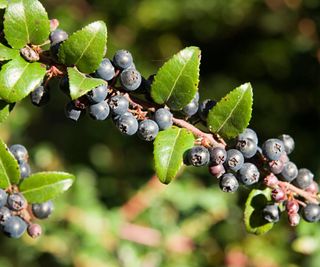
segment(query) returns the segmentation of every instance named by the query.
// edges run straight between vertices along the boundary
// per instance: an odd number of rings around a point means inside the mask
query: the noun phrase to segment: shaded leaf
[[[170,183],[172,179],[174,179],[183,164],[184,153],[194,145],[195,138],[194,138],[193,134],[182,128],[173,127],[163,131],[159,132],[154,142],[154,157],[156,173],[158,177],[161,182],[166,184]]]
[[[42,67],[40,63],[36,62],[32,63],[27,62],[20,57],[10,61],[3,66],[0,73],[0,97],[7,102],[11,103],[19,101],[25,97],[37,86],[41,83],[46,72],[45,67]]]
[[[82,72],[87,73],[91,73],[95,71],[98,67],[104,57],[107,39],[107,29],[105,23],[102,21],[97,21],[88,25],[82,29],[72,34],[61,46],[58,54],[60,62],[61,62],[69,66],[76,66]]]
[[[245,203],[244,220],[247,232],[254,234],[259,235],[263,234],[267,232],[272,228],[274,224],[266,221],[262,216],[262,211],[271,199],[271,190],[267,188],[268,189],[262,190],[253,189],[250,193]]]
[[[0,61],[8,60],[13,59],[20,56],[19,51],[14,49],[9,48],[0,43]]]
[[[36,203],[41,203],[52,199],[59,195],[70,188],[76,178],[71,174],[63,172],[40,172],[31,175],[27,178],[22,181],[19,187],[20,191],[29,202]]]
[[[84,75],[74,68],[68,68],[68,72],[70,91],[70,95],[72,99],[73,100],[74,100],[85,94],[89,91],[102,84],[106,83],[104,80],[95,78],[89,78]]]
[[[4,122],[6,120],[14,106],[14,103],[10,103],[12,104],[6,102],[2,100],[0,100],[0,123]]]
[[[159,104],[165,104],[174,110],[179,110],[186,106],[194,97],[198,89],[199,78],[200,56],[201,52],[199,48],[195,47],[187,47],[175,55],[162,66],[157,73],[151,89],[151,95],[154,101]]]
[[[50,24],[47,13],[42,5],[39,1],[35,0],[10,0],[6,9],[4,17],[4,31],[5,37],[11,47],[19,49],[23,47],[27,44],[32,44],[39,45],[44,43],[48,38],[50,31]]]
[[[224,138],[232,138],[243,132],[243,131],[248,125],[251,118],[253,98],[252,88],[250,83],[245,83],[232,91],[218,102],[209,112],[207,122],[208,127],[211,132],[221,135]]]
[[[20,171],[17,160],[14,157],[9,151],[5,143],[0,139],[0,188],[4,189],[8,188],[11,184],[17,184],[20,178]]]

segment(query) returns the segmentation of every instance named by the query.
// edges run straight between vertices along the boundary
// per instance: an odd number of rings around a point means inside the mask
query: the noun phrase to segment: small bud
[[[285,200],[286,200],[286,196],[285,192],[281,189],[280,188],[277,188],[273,189],[271,194],[273,199],[277,202],[281,202]]]
[[[318,182],[313,181],[305,190],[307,192],[313,194],[317,194],[319,191],[319,187],[317,183]]]
[[[217,165],[215,165],[209,166],[209,173],[213,176],[217,178],[219,178],[225,173],[225,169],[223,165],[221,164]]]
[[[299,209],[299,205],[297,201],[295,200],[291,200],[287,201],[286,205],[286,209],[289,214],[298,213]]]
[[[299,224],[300,220],[300,215],[297,213],[290,213],[288,217],[289,223],[292,226],[297,226]]]
[[[273,187],[277,186],[277,185],[279,181],[277,177],[272,173],[269,174],[269,175],[265,177],[263,182],[264,182],[265,185],[269,187]]]
[[[27,231],[29,236],[33,238],[37,238],[38,237],[42,234],[42,229],[40,225],[38,224],[32,224],[28,226]]]

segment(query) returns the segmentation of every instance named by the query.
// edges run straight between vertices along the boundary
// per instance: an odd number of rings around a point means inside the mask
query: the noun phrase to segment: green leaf
[[[84,74],[80,73],[77,69],[68,67],[68,72],[70,91],[70,95],[72,99],[73,100],[74,100],[85,94],[89,91],[102,84],[106,83],[104,80],[95,78],[89,78],[84,75]]]
[[[187,47],[175,55],[162,66],[157,73],[151,89],[151,95],[154,101],[159,104],[165,104],[174,110],[179,110],[186,106],[193,98],[197,92],[199,80],[199,72],[201,52],[199,48],[195,47]]]
[[[52,199],[56,197],[62,193],[70,188],[76,178],[71,174],[63,172],[40,172],[31,175],[27,178],[22,181],[19,187],[20,191],[29,202],[34,203],[41,203]]]
[[[154,142],[154,157],[156,173],[158,177],[161,182],[166,184],[170,183],[172,179],[174,179],[183,164],[183,159],[184,153],[194,145],[195,138],[194,138],[193,134],[182,128],[173,127],[163,131],[159,132]]]
[[[250,83],[245,83],[232,91],[218,102],[209,112],[207,122],[209,130],[214,133],[220,135],[224,138],[232,138],[236,136],[242,132],[248,125],[251,118],[253,98],[252,88]]]
[[[32,63],[27,62],[20,57],[10,61],[3,66],[0,73],[0,98],[4,100],[9,103],[11,103],[19,101],[25,97],[42,81],[46,71],[45,67],[42,67],[40,63],[36,62]]]
[[[0,0],[0,9],[3,9],[7,7],[8,3],[8,1],[6,0]]]
[[[12,102],[11,104],[6,102],[2,100],[0,100],[0,123],[4,122],[6,120],[14,106],[14,105]]]
[[[17,184],[20,178],[20,172],[17,160],[14,157],[9,151],[5,143],[0,139],[0,188],[4,189],[8,188],[11,184]]]
[[[58,56],[60,61],[61,62],[69,66],[76,66],[82,72],[87,73],[91,73],[95,71],[98,67],[104,57],[107,39],[107,27],[103,21],[97,21],[88,25],[82,29],[72,34],[60,47]]]
[[[262,216],[262,210],[268,203],[271,199],[271,190],[268,188],[264,190],[253,189],[250,193],[247,199],[245,206],[244,216],[244,220],[247,232],[259,235],[263,234],[269,231],[273,227],[273,223],[266,222]]]
[[[20,56],[19,51],[14,49],[9,48],[0,43],[0,61],[8,60],[16,58]]]
[[[39,45],[44,43],[48,38],[50,31],[50,24],[47,13],[42,5],[39,1],[35,0],[10,0],[6,9],[4,17],[4,31],[5,37],[11,47],[18,49],[22,48],[27,44],[32,44]]]

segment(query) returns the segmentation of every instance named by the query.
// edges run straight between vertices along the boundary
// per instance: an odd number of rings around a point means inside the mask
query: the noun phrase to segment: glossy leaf
[[[19,51],[15,49],[10,49],[12,48],[7,47],[0,43],[0,61],[8,60],[13,59],[20,56]]]
[[[161,182],[166,184],[170,183],[172,179],[174,179],[183,164],[184,153],[194,145],[195,138],[194,138],[193,134],[182,128],[173,127],[163,131],[159,132],[154,142],[154,157],[156,173],[158,177]]]
[[[35,87],[41,83],[45,74],[46,70],[41,64],[37,62],[31,63],[27,62],[20,57],[10,61],[3,66],[0,73],[0,98],[10,103],[19,101],[28,95]]]
[[[41,203],[52,199],[56,197],[62,193],[70,188],[76,178],[71,174],[63,172],[40,172],[31,175],[27,178],[22,181],[19,187],[20,191],[29,202],[34,203]]]
[[[9,151],[5,143],[0,139],[0,188],[4,189],[9,187],[12,184],[17,184],[20,178],[20,172],[17,160],[14,157]]]
[[[220,135],[224,138],[232,138],[236,136],[242,132],[248,125],[251,118],[253,98],[252,88],[250,83],[246,83],[238,87],[232,91],[218,102],[209,112],[207,122],[209,130],[212,132]]]
[[[0,123],[4,122],[6,120],[14,106],[14,103],[10,103],[12,104],[6,102],[2,100],[0,100]]]
[[[266,221],[262,216],[262,211],[263,209],[271,199],[271,192],[269,188],[262,190],[253,189],[250,193],[247,199],[245,206],[244,216],[244,220],[247,232],[254,234],[259,235],[263,234],[267,232],[272,228],[274,224]]]
[[[88,73],[92,73],[98,68],[100,63],[104,57],[107,39],[107,29],[105,23],[102,21],[97,21],[88,25],[82,29],[72,34],[60,47],[58,56],[60,61],[65,64],[69,66],[77,66],[80,72]]]
[[[198,89],[199,77],[200,57],[201,53],[199,48],[195,47],[187,47],[175,55],[161,67],[155,77],[151,90],[151,95],[154,101],[159,104],[165,104],[174,110],[180,110],[192,100]]]
[[[10,0],[6,9],[4,17],[4,31],[5,37],[11,47],[19,49],[23,47],[27,44],[32,44],[39,45],[44,43],[48,38],[50,31],[50,24],[47,13],[42,5],[39,1],[35,0]]]
[[[84,74],[80,73],[77,69],[73,68],[68,68],[68,72],[70,91],[70,95],[73,100],[77,99],[78,98],[94,88],[105,83],[105,81],[101,79],[93,78],[89,78],[84,75]]]

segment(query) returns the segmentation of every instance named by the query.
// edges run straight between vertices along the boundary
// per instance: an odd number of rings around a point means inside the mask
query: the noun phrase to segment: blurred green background
[[[8,144],[21,143],[30,149],[32,170],[66,170],[76,174],[77,180],[71,191],[55,201],[56,209],[50,220],[41,222],[46,233],[36,241],[25,235],[21,240],[11,240],[0,236],[0,267],[53,266],[100,267],[104,266],[145,267],[230,266],[234,267],[253,266],[266,267],[289,266],[319,266],[320,254],[320,228],[318,224],[301,223],[295,230],[288,226],[286,215],[269,233],[258,237],[246,234],[242,220],[242,211],[247,191],[232,195],[221,193],[215,180],[204,169],[186,168],[183,174],[169,186],[163,186],[153,180],[152,144],[142,142],[136,137],[121,136],[110,121],[102,122],[93,121],[87,116],[75,124],[64,117],[64,105],[68,100],[58,88],[53,87],[51,103],[42,108],[33,107],[28,98],[17,105],[6,123],[0,126],[0,135]],[[201,47],[202,53],[200,91],[201,99],[210,98],[218,100],[229,91],[242,83],[250,81],[254,89],[254,107],[250,127],[256,130],[261,140],[287,132],[296,139],[296,150],[291,156],[299,167],[309,167],[318,177],[320,173],[319,137],[320,133],[320,102],[319,77],[320,47],[319,43],[320,17],[320,0],[312,0],[129,0],[125,1],[115,0],[102,1],[96,0],[47,0],[42,2],[51,17],[59,19],[61,28],[70,33],[95,20],[104,20],[108,27],[108,57],[112,57],[115,51],[122,48],[130,50],[134,57],[136,66],[146,78],[155,72],[170,57],[185,46],[193,45]]]

